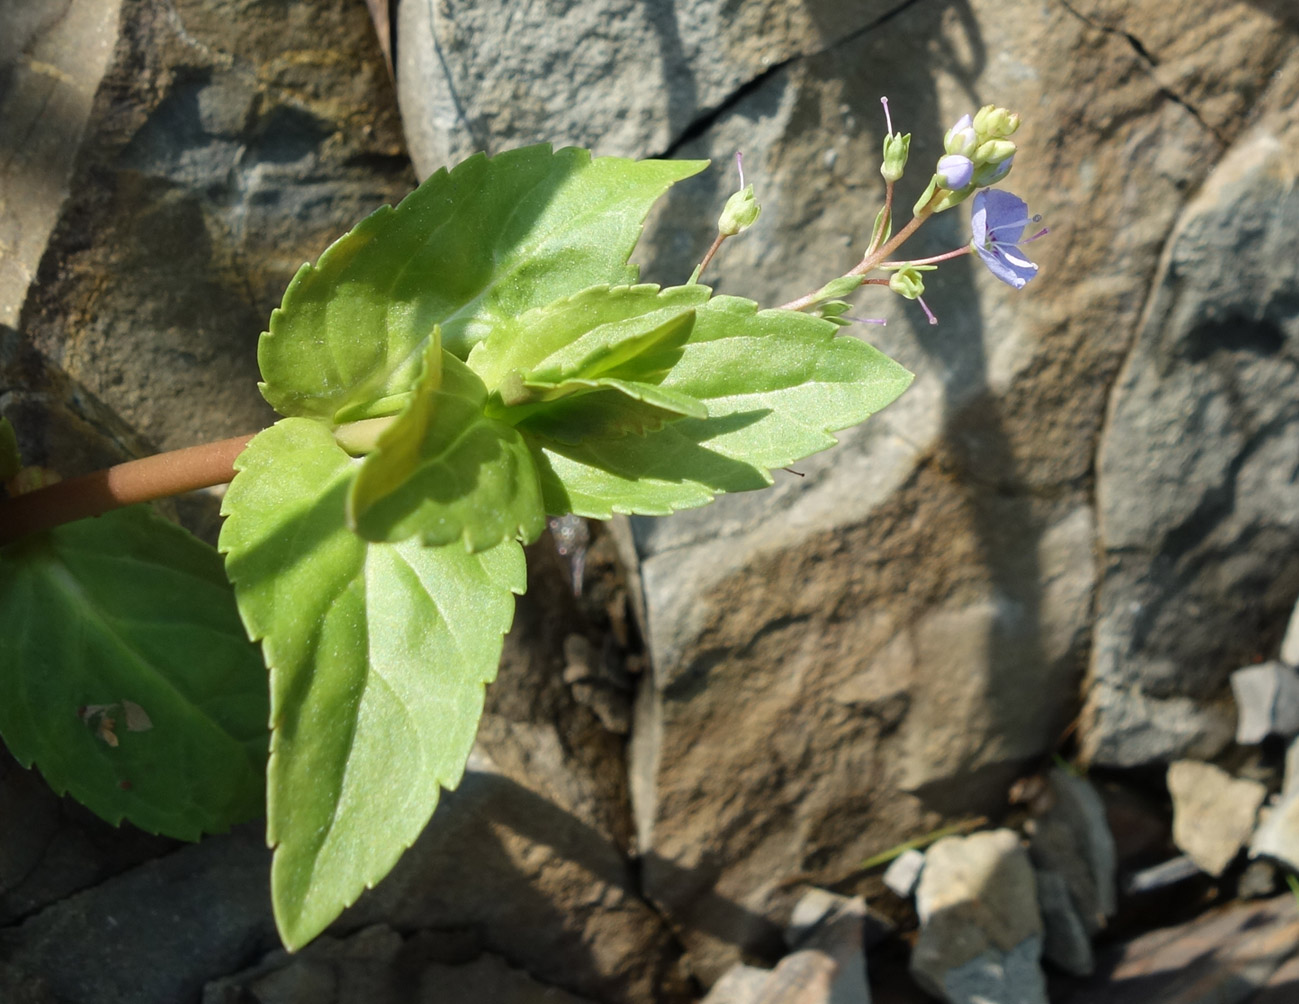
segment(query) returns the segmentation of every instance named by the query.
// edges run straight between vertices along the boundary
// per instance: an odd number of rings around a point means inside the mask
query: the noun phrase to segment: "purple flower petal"
[[[998,190],[981,190],[974,195],[971,225],[973,238],[972,246],[995,277],[1017,289],[1022,288],[1038,272],[1038,266],[1026,257],[1019,245],[1026,242],[1023,238],[1025,227],[1036,218],[1029,216],[1027,203],[1012,194]]]

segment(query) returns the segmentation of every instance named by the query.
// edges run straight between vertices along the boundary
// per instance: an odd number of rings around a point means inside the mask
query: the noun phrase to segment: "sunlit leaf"
[[[611,287],[598,286],[501,322],[472,352],[468,361],[490,389],[500,388],[513,371],[529,382],[556,384],[568,379],[613,376],[643,382],[660,381],[680,356],[680,349],[691,333],[695,308],[706,302],[711,290],[702,286],[687,286],[664,290],[652,285]]]
[[[770,472],[835,444],[833,432],[861,422],[897,397],[909,384],[913,375],[869,345],[850,336],[835,336],[835,324],[793,311],[758,310],[755,303],[735,297],[716,297],[696,310],[696,321],[681,358],[661,386],[704,402],[709,412],[706,419],[683,419],[640,437],[595,437],[573,444],[531,433],[548,511],[606,518],[614,512],[660,514],[707,503],[717,494],[765,487],[771,483]]]
[[[377,448],[366,457],[351,488],[348,501],[349,524],[370,541],[399,541],[416,535],[426,544],[461,543],[472,551],[482,551],[508,539],[536,540],[546,525],[537,472],[529,448],[514,427],[484,415],[487,393],[480,378],[462,362],[440,348],[435,337],[428,346],[424,374],[409,404],[378,439]]]
[[[381,879],[427,823],[442,788],[458,784],[476,731],[486,683],[494,677],[504,634],[513,616],[513,594],[525,588],[522,548],[513,540],[474,555],[459,544],[429,548],[412,539],[395,544],[367,542],[346,528],[345,500],[359,462],[340,449],[326,425],[306,419],[287,419],[258,435],[242,455],[222,510],[228,515],[220,541],[248,633],[261,640],[271,675],[271,755],[268,770],[268,838],[275,847],[271,895],[283,942],[292,949],[309,941],[365,889]]]
[[[635,282],[636,268],[627,263],[650,207],[673,183],[700,171],[705,161],[634,161],[610,157],[592,159],[588,151],[534,146],[493,156],[475,155],[450,171],[437,171],[396,208],[383,207],[333,244],[314,266],[305,264],[290,284],[258,347],[264,395],[281,414],[343,421],[397,412],[401,404],[390,400],[408,390],[419,372],[423,347],[435,325],[441,325],[444,348],[461,360],[498,323],[593,285]]]

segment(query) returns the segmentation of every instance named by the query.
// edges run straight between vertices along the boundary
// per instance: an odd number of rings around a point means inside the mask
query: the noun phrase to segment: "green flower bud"
[[[1000,164],[1014,156],[1017,147],[1013,141],[1006,139],[993,139],[982,143],[976,150],[972,159],[975,165],[990,164]]]
[[[847,275],[830,281],[814,294],[820,299],[836,300],[851,293],[860,287],[864,280],[864,276],[856,275]]]
[[[914,300],[919,298],[924,292],[924,283],[919,269],[913,266],[904,266],[894,273],[889,280],[889,288],[894,292],[908,299]]]
[[[892,133],[885,136],[883,143],[883,162],[880,169],[882,175],[886,181],[895,182],[901,178],[908,158],[911,137],[910,133],[904,135]]]
[[[1019,115],[1006,109],[992,105],[985,105],[974,116],[973,124],[976,131],[981,138],[987,139],[1007,137],[1015,132],[1019,126],[1021,119]]]
[[[761,208],[754,195],[753,185],[749,184],[731,196],[726,203],[718,221],[718,232],[726,237],[734,236],[752,226],[760,216]]]

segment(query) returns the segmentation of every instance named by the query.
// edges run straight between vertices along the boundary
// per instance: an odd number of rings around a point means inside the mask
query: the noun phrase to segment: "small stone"
[[[1236,888],[1237,897],[1245,900],[1265,898],[1274,894],[1277,888],[1278,870],[1270,862],[1259,860],[1252,861],[1242,874]]]
[[[1077,913],[1091,935],[1105,927],[1106,919],[1116,910],[1116,849],[1104,804],[1090,782],[1064,769],[1054,768],[1047,775],[1049,800],[1047,809],[1029,822],[1027,828],[1031,836],[1029,852],[1037,869],[1056,873],[1066,882]]]
[[[1145,869],[1130,876],[1125,883],[1125,888],[1128,894],[1140,894],[1154,891],[1180,882],[1202,873],[1200,868],[1192,858],[1184,854]]]
[[[793,948],[803,943],[820,924],[850,901],[850,897],[844,896],[819,887],[812,887],[800,898],[793,909],[783,938],[789,947]]]
[[[988,951],[946,974],[943,997],[952,1004],[1048,1004],[1043,975],[1038,962],[1042,949],[1042,936],[1035,936],[1022,942],[1003,955]]]
[[[1281,661],[1293,667],[1299,667],[1299,600],[1297,600],[1289,622],[1281,647],[1279,656]]]
[[[925,863],[925,853],[915,849],[909,849],[897,857],[884,872],[882,879],[886,887],[902,899],[908,899],[913,895]]]
[[[1267,791],[1260,782],[1236,779],[1214,765],[1195,761],[1183,760],[1169,765],[1167,781],[1174,809],[1173,838],[1176,846],[1190,856],[1203,871],[1215,877],[1221,876],[1249,839]]]
[[[925,866],[916,890],[916,907],[922,924],[909,966],[914,977],[929,992],[951,1002],[972,1002],[980,994],[988,1000],[1021,1004],[1046,1000],[1043,975],[1038,962],[1042,949],[1042,923],[1033,868],[1016,832],[1006,829],[938,840],[927,852]]]
[[[1262,813],[1263,819],[1250,841],[1249,852],[1251,858],[1266,857],[1284,864],[1292,870],[1299,871],[1299,793],[1290,793],[1282,797],[1279,803]]]
[[[1231,677],[1231,684],[1238,711],[1236,742],[1245,745],[1257,744],[1270,735],[1279,735],[1288,739],[1299,733],[1299,675],[1294,668],[1277,660],[1236,670]]]
[[[722,975],[703,999],[700,1004],[754,1004],[770,976],[772,971],[739,963],[736,963]]]
[[[1094,970],[1094,960],[1089,932],[1073,901],[1067,880],[1057,872],[1038,870],[1037,875],[1038,900],[1044,926],[1043,957],[1074,976],[1087,976]]]

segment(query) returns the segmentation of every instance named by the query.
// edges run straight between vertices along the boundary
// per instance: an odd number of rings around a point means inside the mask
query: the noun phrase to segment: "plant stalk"
[[[234,462],[253,437],[249,434],[220,441],[163,453],[131,461],[0,501],[0,544],[6,544],[23,536],[76,520],[100,515],[114,509],[159,499],[229,482],[234,478]]]

